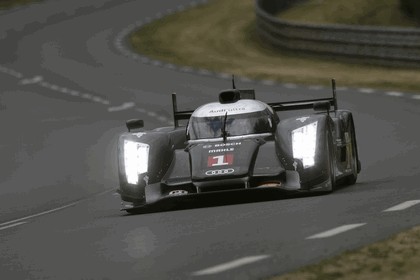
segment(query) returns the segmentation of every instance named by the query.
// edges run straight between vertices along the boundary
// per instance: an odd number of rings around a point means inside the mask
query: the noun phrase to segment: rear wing
[[[334,112],[338,109],[336,93],[336,86],[335,79],[332,79],[332,88],[333,96],[330,98],[325,98],[315,99],[296,101],[282,102],[268,103],[268,105],[272,107],[274,111],[281,111],[298,110],[307,109],[324,110],[329,111],[330,107],[334,107]]]
[[[266,103],[272,107],[274,111],[278,111],[301,110],[306,109],[323,110],[329,112],[331,107],[334,107],[334,112],[338,109],[336,93],[336,84],[335,79],[332,79],[332,86],[333,96],[329,98],[312,99],[308,100],[292,101],[284,102]],[[177,127],[179,126],[179,120],[188,120],[191,116],[194,111],[195,110],[178,111],[176,93],[172,93],[173,116],[174,120],[174,126]],[[245,90],[240,90],[240,99],[255,99],[255,91],[247,89]]]

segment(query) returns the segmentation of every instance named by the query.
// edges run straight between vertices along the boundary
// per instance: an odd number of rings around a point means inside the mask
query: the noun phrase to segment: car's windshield
[[[227,115],[225,129],[228,136],[234,136],[272,132],[272,128],[273,126],[270,112],[267,110],[262,111],[242,114]],[[189,135],[191,140],[200,139],[215,138],[222,137],[223,133],[222,132],[224,124],[225,116],[200,117],[191,117],[188,128]]]

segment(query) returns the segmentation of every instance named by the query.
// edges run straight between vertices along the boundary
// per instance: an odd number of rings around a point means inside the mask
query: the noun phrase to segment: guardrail
[[[256,14],[257,32],[260,38],[276,47],[309,53],[314,53],[337,57],[345,57],[369,63],[403,66],[420,66],[420,29],[414,28],[382,27],[370,26],[311,24],[295,22],[281,19],[276,16],[279,12],[289,7],[292,3],[296,3],[296,0],[256,0],[255,10]]]

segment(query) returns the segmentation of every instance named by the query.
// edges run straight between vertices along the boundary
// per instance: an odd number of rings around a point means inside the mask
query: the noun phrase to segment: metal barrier
[[[275,16],[281,11],[288,8],[291,4],[297,2],[292,0],[256,0],[255,10],[256,14],[257,32],[260,38],[276,47],[308,53],[314,53],[337,57],[345,57],[353,59],[361,60],[368,63],[376,63],[388,65],[407,66],[420,67],[420,29],[414,28],[382,27],[371,26],[311,24],[288,21]]]

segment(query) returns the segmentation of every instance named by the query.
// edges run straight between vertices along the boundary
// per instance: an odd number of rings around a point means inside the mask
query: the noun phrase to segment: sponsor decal
[[[295,171],[297,171],[298,164],[295,160],[293,164]]]
[[[233,152],[234,150],[234,148],[223,148],[221,149],[213,149],[209,150],[209,153],[218,153],[229,152]]]
[[[242,144],[241,142],[229,142],[225,143],[218,143],[214,145],[216,148],[219,147],[225,147],[234,146],[238,146]]]
[[[205,149],[210,149],[212,150],[209,150],[209,153],[224,152],[226,152],[233,151],[235,146],[239,146],[243,143],[239,142],[230,142],[226,143],[218,143],[213,145],[209,144],[203,145],[202,148]],[[224,148],[226,149],[211,149],[212,147],[217,148]],[[231,149],[228,149],[229,148]]]
[[[298,118],[295,120],[302,122],[303,123],[308,119],[311,117],[300,117],[302,118]]]
[[[229,174],[234,173],[235,170],[233,168],[229,168],[227,169],[213,170],[209,170],[204,173],[208,176],[221,175],[225,175]]]
[[[209,111],[210,114],[219,113],[231,112],[246,111],[246,108],[242,107],[241,108],[237,108],[233,107],[233,108],[220,109],[212,110]]]
[[[147,133],[143,133],[141,132],[139,133],[133,133],[133,135],[139,138],[140,138]]]
[[[233,165],[233,154],[224,154],[226,155],[210,156],[208,158],[208,167],[221,166],[229,165]]]

